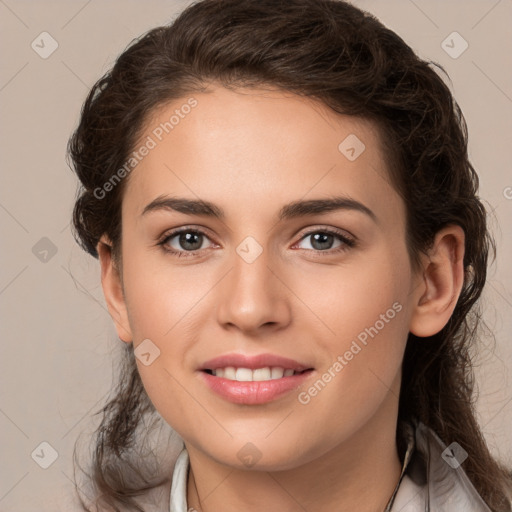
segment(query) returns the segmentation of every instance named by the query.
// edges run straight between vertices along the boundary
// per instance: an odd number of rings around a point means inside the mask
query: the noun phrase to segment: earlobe
[[[116,265],[112,255],[112,245],[106,236],[103,236],[98,243],[96,248],[98,253],[101,269],[101,280],[103,291],[109,312],[115,325],[119,337],[123,342],[131,343],[133,338],[129,324],[127,312],[119,270]]]
[[[435,334],[442,330],[449,320],[456,306],[464,281],[464,268],[463,264],[465,239],[464,232],[460,226],[454,225],[443,228],[437,233],[431,248],[424,257],[420,286],[416,289],[415,305],[411,319],[410,332],[419,337],[427,337]]]

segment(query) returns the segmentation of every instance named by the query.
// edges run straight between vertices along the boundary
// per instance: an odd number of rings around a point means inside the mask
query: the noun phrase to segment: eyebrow
[[[141,215],[142,216],[153,211],[165,210],[176,211],[184,214],[201,215],[221,219],[225,217],[223,210],[210,202],[201,200],[193,200],[184,198],[165,196],[159,196],[145,207]]]
[[[282,207],[278,215],[279,221],[305,216],[319,215],[338,210],[349,210],[361,212],[377,223],[377,218],[373,211],[360,202],[351,198],[342,196],[328,198],[296,201],[287,204]],[[166,196],[159,196],[145,207],[141,215],[143,216],[150,212],[164,210],[174,211],[185,214],[206,216],[223,220],[225,216],[223,209],[208,201]]]

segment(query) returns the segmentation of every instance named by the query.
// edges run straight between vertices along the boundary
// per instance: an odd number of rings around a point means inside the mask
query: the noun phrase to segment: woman
[[[259,1],[239,0],[203,0],[188,7],[170,26],[156,28],[130,46],[90,92],[68,149],[82,188],[74,209],[74,225],[80,244],[100,261],[105,299],[126,353],[125,368],[98,430],[91,476],[97,498],[86,510],[146,510],[135,498],[159,486],[167,490],[167,501],[160,509],[174,512],[231,510],[510,511],[511,472],[498,464],[488,451],[474,414],[469,349],[477,333],[475,304],[485,283],[487,258],[492,242],[487,231],[485,211],[477,196],[478,178],[468,159],[465,122],[458,106],[431,65],[417,57],[404,41],[374,18],[345,2],[326,0]],[[184,448],[172,467],[148,470],[140,453],[141,429],[163,420],[179,434]]]

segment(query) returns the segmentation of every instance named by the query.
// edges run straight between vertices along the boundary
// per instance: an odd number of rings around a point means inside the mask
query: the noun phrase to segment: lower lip
[[[270,402],[296,389],[312,374],[313,370],[308,370],[298,374],[287,377],[265,381],[242,382],[214,376],[201,370],[202,377],[211,390],[229,401],[237,404],[256,405]]]

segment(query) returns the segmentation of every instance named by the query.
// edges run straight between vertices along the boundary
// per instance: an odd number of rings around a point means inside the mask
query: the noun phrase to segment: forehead
[[[230,206],[249,210],[263,201],[267,203],[271,197],[279,197],[282,201],[298,199],[306,195],[317,196],[339,192],[372,202],[378,197],[396,200],[389,182],[382,142],[376,125],[367,120],[335,113],[321,102],[275,89],[247,89],[229,90],[219,86],[204,92],[191,94],[159,107],[149,116],[135,149],[145,146],[150,147],[130,174],[123,207],[140,212],[147,203],[159,195],[167,193],[197,197],[224,204],[228,198]]]

